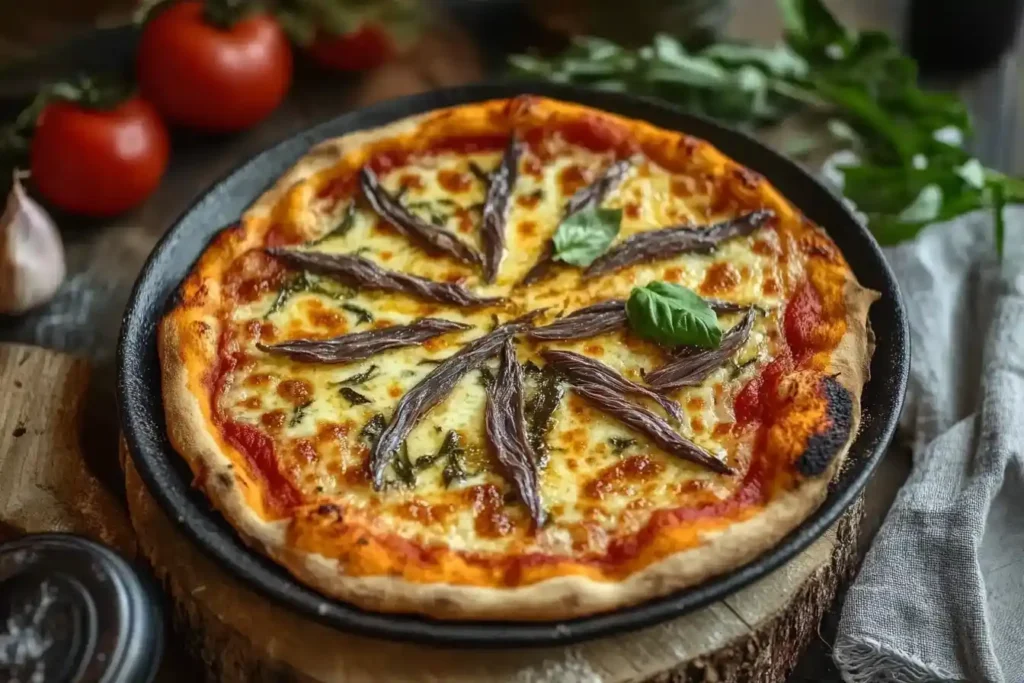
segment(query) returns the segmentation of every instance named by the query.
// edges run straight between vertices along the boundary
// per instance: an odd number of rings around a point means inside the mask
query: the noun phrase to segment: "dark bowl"
[[[133,461],[152,494],[178,527],[231,574],[270,598],[310,618],[346,631],[384,638],[444,645],[491,647],[544,646],[574,642],[645,627],[676,617],[722,598],[770,572],[795,556],[825,531],[858,496],[881,459],[894,432],[906,388],[909,363],[907,319],[896,281],[876,242],[838,198],[801,167],[744,134],[655,102],[629,96],[550,85],[494,84],[437,91],[386,102],[346,114],[294,136],[259,154],[215,184],[184,213],[151,253],[134,288],[123,320],[118,351],[118,404],[121,423]],[[552,622],[480,622],[436,620],[418,616],[375,613],[326,597],[299,583],[286,571],[247,546],[192,484],[192,473],[168,441],[161,398],[155,330],[169,300],[217,229],[235,220],[266,187],[318,141],[439,108],[488,99],[508,97],[528,92],[576,102],[702,137],[739,162],[763,174],[806,215],[825,228],[844,253],[861,284],[883,293],[871,309],[870,320],[877,337],[869,384],[864,388],[862,424],[844,467],[821,507],[771,550],[746,565],[694,587],[632,607],[588,617]]]

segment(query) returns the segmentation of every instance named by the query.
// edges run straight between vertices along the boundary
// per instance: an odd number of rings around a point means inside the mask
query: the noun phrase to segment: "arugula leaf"
[[[590,265],[610,247],[621,228],[622,209],[614,209],[590,208],[579,211],[562,221],[554,234],[553,239],[555,249],[553,259],[585,268]]]
[[[667,346],[690,345],[706,348],[716,348],[721,342],[722,333],[717,321],[717,316],[704,299],[691,290],[676,284],[659,281],[654,281],[642,287],[634,287],[626,304],[627,317],[631,329],[638,335]]]

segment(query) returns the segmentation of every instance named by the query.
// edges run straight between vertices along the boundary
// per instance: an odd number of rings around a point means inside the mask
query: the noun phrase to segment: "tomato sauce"
[[[465,192],[471,188],[472,184],[472,180],[469,175],[448,169],[443,169],[438,174],[438,183],[448,192],[454,194]]]
[[[358,185],[358,176],[354,173],[347,173],[342,175],[332,178],[321,187],[317,193],[317,198],[339,200],[350,197],[355,195]]]
[[[504,500],[500,491],[492,483],[473,487],[466,492],[476,515],[474,527],[480,536],[492,538],[506,536],[514,530],[514,525],[504,510]]]
[[[633,139],[630,129],[626,127],[602,117],[584,115],[565,122],[556,123],[555,127],[567,142],[583,147],[595,152],[603,152],[610,151],[614,152],[617,158],[626,158],[637,152],[637,146]]]
[[[768,491],[766,485],[772,480],[763,458],[755,456],[739,489],[728,500],[672,509],[655,511],[644,528],[634,535],[613,540],[609,545],[605,558],[594,559],[597,564],[614,565],[626,563],[634,559],[649,545],[655,540],[661,531],[685,523],[708,518],[728,518],[736,516],[744,508],[765,503]]]
[[[218,426],[224,439],[240,452],[250,466],[252,476],[261,478],[266,485],[266,500],[269,505],[283,511],[300,504],[302,500],[300,491],[280,472],[272,438],[255,427],[224,418],[219,407],[220,400],[226,387],[228,377],[235,369],[247,361],[245,354],[237,349],[230,333],[226,330],[221,336],[218,346],[218,363],[216,369],[206,377],[211,393],[212,419]]]
[[[285,510],[301,503],[301,495],[291,482],[280,473],[272,439],[251,425],[244,424],[229,420],[220,424],[224,438],[244,456],[255,474],[261,477],[266,486],[265,490],[268,501],[280,509]]]
[[[372,157],[369,163],[370,169],[379,174],[383,174],[400,167],[407,165],[412,156],[436,154],[447,152],[451,152],[459,154],[469,154],[501,150],[508,144],[509,134],[498,134],[456,136],[444,137],[433,141],[426,147],[419,149],[397,148],[381,150]]]

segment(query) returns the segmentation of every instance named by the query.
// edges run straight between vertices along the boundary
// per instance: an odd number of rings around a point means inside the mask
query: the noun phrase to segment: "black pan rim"
[[[359,635],[439,646],[501,648],[564,645],[648,627],[682,615],[723,598],[780,567],[816,540],[856,500],[881,460],[895,432],[906,389],[909,370],[909,327],[898,284],[877,243],[836,194],[797,164],[741,132],[652,99],[545,83],[486,83],[434,91],[388,101],[343,114],[284,139],[231,170],[198,196],[154,247],[134,285],[122,322],[117,351],[117,397],[119,417],[130,455],[147,488],[174,524],[231,575],[274,601],[316,621]],[[160,376],[154,339],[158,318],[192,263],[171,278],[161,277],[183,239],[181,233],[194,216],[217,212],[218,192],[256,176],[262,180],[256,195],[282,172],[266,168],[269,164],[287,168],[315,142],[443,107],[523,94],[536,94],[591,106],[704,138],[742,164],[762,173],[795,205],[821,225],[839,244],[860,282],[884,293],[871,312],[877,343],[865,396],[861,429],[851,447],[844,468],[834,480],[822,505],[777,545],[748,564],[696,586],[631,607],[587,617],[551,622],[494,622],[437,620],[419,616],[370,612],[324,596],[297,582],[288,572],[248,547],[191,486],[191,479],[173,471],[184,464],[167,440],[159,389]],[[199,254],[226,219],[218,213],[189,248]]]

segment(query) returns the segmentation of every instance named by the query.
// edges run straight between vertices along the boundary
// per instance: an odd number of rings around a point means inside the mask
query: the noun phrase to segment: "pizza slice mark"
[[[419,345],[437,336],[470,329],[471,326],[439,318],[423,318],[407,325],[398,325],[372,330],[348,334],[322,340],[299,339],[271,345],[257,343],[257,348],[266,353],[286,355],[294,360],[325,364],[346,363],[367,358],[387,350]]]
[[[350,254],[340,254],[272,248],[266,251],[290,267],[303,269],[338,279],[362,288],[406,293],[426,300],[462,306],[484,306],[502,303],[504,299],[493,297],[480,297],[461,285],[453,283],[441,283],[419,277],[385,269],[365,258]]]
[[[685,253],[709,253],[724,241],[751,234],[774,218],[775,214],[769,210],[759,210],[723,222],[701,227],[690,225],[674,226],[639,232],[622,241],[600,257],[584,271],[584,277],[593,277],[636,264],[672,258]]]
[[[562,219],[562,221],[584,210],[597,209],[608,195],[622,183],[632,166],[630,161],[617,161],[610,165],[595,182],[576,191],[568,201]],[[554,262],[555,249],[553,240],[548,240],[540,256],[534,265],[520,281],[519,286],[532,284],[546,277]]]
[[[418,241],[432,251],[446,254],[464,263],[472,265],[479,265],[483,262],[480,254],[446,229],[422,220],[410,212],[398,199],[387,192],[381,185],[375,173],[367,166],[360,171],[360,181],[363,194],[375,212],[406,236]]]
[[[682,387],[699,385],[714,371],[726,363],[747,342],[755,317],[754,308],[749,308],[741,321],[724,334],[718,347],[707,349],[695,347],[683,347],[674,351],[671,360],[645,375],[644,380],[654,389],[662,391],[677,389]]]
[[[496,170],[489,176],[482,217],[481,236],[484,247],[484,281],[492,284],[497,274],[505,249],[505,233],[511,204],[510,201],[518,175],[519,161],[525,146],[513,135]]]
[[[504,471],[506,477],[512,481],[521,501],[525,504],[537,526],[543,526],[547,515],[542,502],[539,479],[539,463],[528,436],[524,410],[524,380],[523,371],[517,359],[511,337],[507,337],[501,345],[499,370],[488,393],[485,411],[486,436],[491,449]]]

